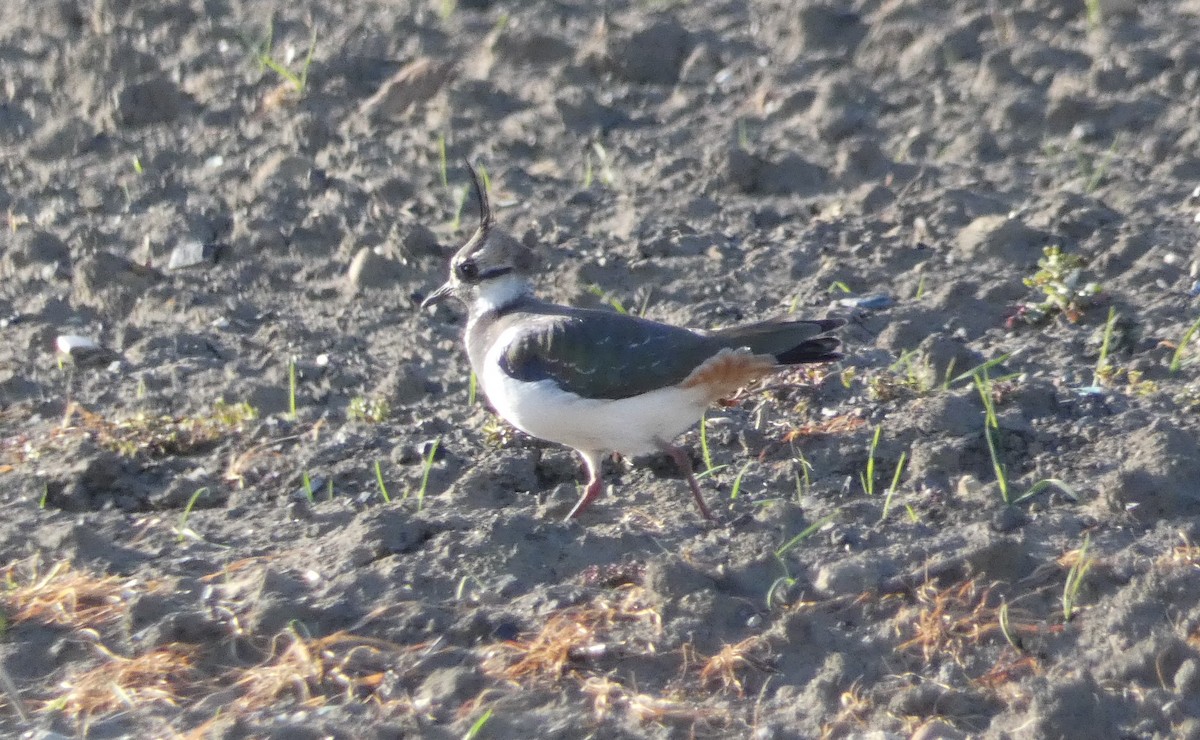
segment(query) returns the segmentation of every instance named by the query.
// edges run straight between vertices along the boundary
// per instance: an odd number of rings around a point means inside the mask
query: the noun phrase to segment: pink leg
[[[660,448],[671,457],[686,478],[695,502],[704,518],[708,520],[714,520],[713,516],[704,502],[700,488],[694,474],[693,468],[688,454],[681,448],[669,444],[663,443]]]
[[[577,517],[596,499],[600,497],[604,490],[601,469],[602,452],[586,452],[580,451],[589,474],[589,480],[583,495],[567,516],[565,522]]]

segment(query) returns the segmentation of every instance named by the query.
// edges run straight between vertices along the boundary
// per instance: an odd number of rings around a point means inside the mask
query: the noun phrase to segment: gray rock
[[[198,240],[190,239],[182,242],[173,248],[169,258],[167,268],[171,270],[176,270],[208,263],[216,262],[220,246],[213,244],[203,244]]]

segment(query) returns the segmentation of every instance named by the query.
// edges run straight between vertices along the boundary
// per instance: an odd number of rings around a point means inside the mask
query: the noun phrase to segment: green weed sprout
[[[907,461],[907,451],[901,453],[901,455],[895,467],[891,483],[886,494],[883,510],[880,518],[880,522],[885,521],[889,513],[893,497],[898,487],[900,479]]]
[[[1096,282],[1084,282],[1083,274],[1084,260],[1079,255],[1064,253],[1059,246],[1046,246],[1043,251],[1043,257],[1037,262],[1039,269],[1033,276],[1023,279],[1024,285],[1041,291],[1043,298],[1040,302],[1023,304],[1015,317],[1010,320],[1010,324],[1019,319],[1029,324],[1040,324],[1059,314],[1073,324],[1082,317],[1084,310],[1091,306],[1102,290]]]
[[[315,26],[312,30],[308,49],[301,66],[299,73],[294,73],[282,63],[275,59],[272,53],[273,23],[268,26],[268,35],[264,46],[258,54],[258,60],[262,66],[269,68],[282,78],[290,85],[296,94],[301,96],[306,92],[309,69],[311,65],[316,48],[317,32]]]
[[[864,492],[869,496],[874,496],[875,464],[875,454],[881,435],[882,429],[882,425],[878,425],[875,431],[870,444],[867,462],[865,472],[860,474],[860,483]]]
[[[1186,350],[1192,341],[1195,334],[1200,328],[1200,317],[1185,331],[1173,354],[1169,367],[1169,372],[1173,374],[1179,372],[1184,363],[1183,357]]]
[[[1070,621],[1074,615],[1080,589],[1084,579],[1094,563],[1094,558],[1087,555],[1090,544],[1090,535],[1085,535],[1084,542],[1074,563],[1068,572],[1062,596],[1062,601],[1064,622]]]
[[[770,586],[766,595],[766,605],[769,610],[774,606],[777,593],[782,589],[791,587],[797,580],[790,575],[784,556],[798,545],[818,531],[827,523],[833,519],[836,515],[830,514],[814,522],[774,551],[773,555],[783,571],[783,575],[775,580]]]
[[[200,536],[188,527],[187,523],[194,508],[197,502],[201,496],[208,492],[208,487],[203,487],[196,490],[189,499],[181,515],[177,530],[178,537],[177,540],[180,544],[188,537],[199,540]]]
[[[381,496],[385,503],[389,504],[392,502],[384,480],[379,460],[374,460],[374,471],[377,484]]]
[[[427,491],[429,479],[432,467],[441,441],[440,437],[434,440],[424,460],[422,475],[420,486],[417,492],[417,507],[418,511],[422,510],[424,505],[424,501]]]

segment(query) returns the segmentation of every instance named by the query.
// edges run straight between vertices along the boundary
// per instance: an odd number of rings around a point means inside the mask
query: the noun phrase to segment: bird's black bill
[[[453,287],[452,283],[448,281],[423,300],[420,305],[421,309],[425,309],[442,301],[449,297],[453,294]]]

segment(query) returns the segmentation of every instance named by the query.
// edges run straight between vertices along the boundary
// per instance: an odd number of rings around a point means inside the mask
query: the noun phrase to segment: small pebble
[[[176,246],[172,251],[169,258],[167,267],[171,270],[176,270],[194,266],[208,262],[215,262],[217,255],[217,246],[211,244],[207,245],[197,240],[191,239],[183,242]]]

